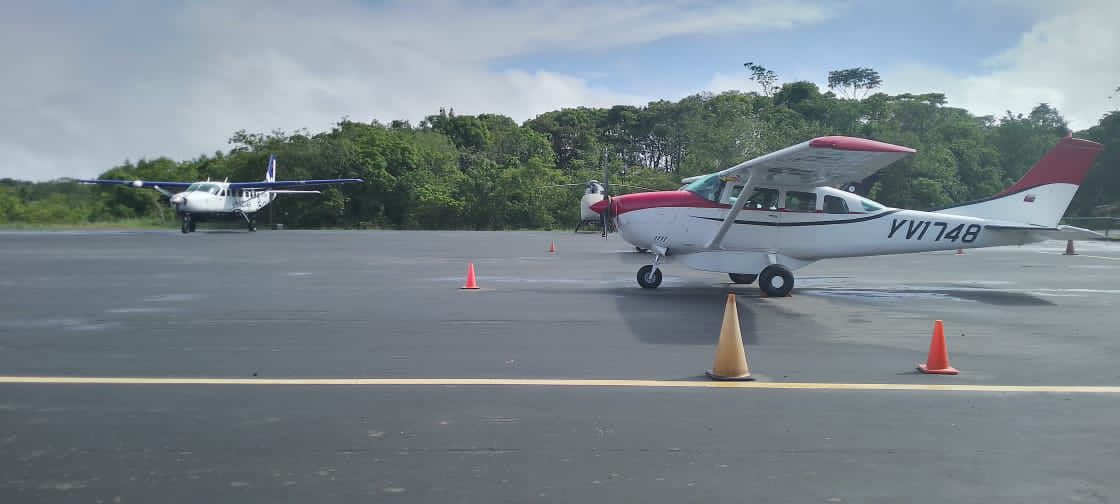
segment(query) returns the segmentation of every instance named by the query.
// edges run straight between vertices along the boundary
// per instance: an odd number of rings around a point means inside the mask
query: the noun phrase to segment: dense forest
[[[989,196],[1014,182],[1061,137],[1071,133],[1059,111],[1044,103],[1025,114],[1009,112],[1000,117],[978,116],[948,105],[944,94],[890,95],[874,91],[882,83],[874,69],[857,68],[830,72],[827,91],[808,81],[779,84],[773,72],[753,63],[746,64],[756,91],[696,94],[677,101],[656,101],[643,106],[566,109],[545,113],[522,124],[500,114],[462,115],[442,109],[415,125],[405,121],[363,122],[343,119],[327,132],[232,133],[229,150],[182,161],[164,158],[127,161],[102,173],[100,178],[189,181],[208,179],[245,181],[262,179],[269,154],[278,155],[280,179],[360,177],[367,183],[326,189],[320,198],[282,198],[274,204],[275,219],[293,227],[375,227],[421,229],[509,229],[570,227],[577,219],[580,188],[549,187],[601,178],[606,169],[612,183],[663,189],[676,188],[681,178],[713,171],[821,135],[852,135],[913,147],[919,154],[894,164],[860,184],[859,192],[890,206],[925,208]],[[0,224],[75,224],[135,220],[172,223],[175,219],[162,196],[155,191],[81,185],[65,179],[36,184],[0,178]],[[1120,215],[1120,149],[1105,148],[1066,215]],[[1120,145],[1120,110],[1104,114],[1097,125],[1073,135],[1111,145]]]

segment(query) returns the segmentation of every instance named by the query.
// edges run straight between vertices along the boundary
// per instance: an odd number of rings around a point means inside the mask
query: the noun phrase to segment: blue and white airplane
[[[364,182],[362,178],[276,181],[276,156],[270,156],[264,181],[248,182],[177,182],[130,180],[78,180],[84,184],[118,185],[140,188],[152,188],[168,197],[171,206],[180,218],[182,234],[195,231],[197,222],[222,218],[236,217],[244,220],[250,232],[257,230],[253,214],[261,210],[274,200],[278,194],[295,194],[299,195],[320,194],[318,190],[291,190],[296,187],[311,187]]]

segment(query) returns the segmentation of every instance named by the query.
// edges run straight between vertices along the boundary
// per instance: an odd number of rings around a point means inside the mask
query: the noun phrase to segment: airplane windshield
[[[718,174],[713,174],[694,181],[683,188],[685,190],[693,193],[707,200],[715,202],[719,201],[720,194],[725,184],[725,182],[719,178]]]
[[[216,194],[220,191],[220,187],[216,184],[210,183],[193,183],[185,190],[188,192],[207,192],[212,194]]]

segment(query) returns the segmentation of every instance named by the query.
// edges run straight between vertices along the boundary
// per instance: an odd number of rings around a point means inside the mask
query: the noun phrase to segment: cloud
[[[1116,102],[1109,99],[1120,82],[1120,61],[1114,57],[1120,52],[1120,33],[1115,29],[1114,20],[1120,17],[1120,4],[1110,0],[1095,0],[1076,4],[1068,2],[1063,9],[1056,9],[1052,2],[1034,2],[1040,11],[1053,12],[1052,16],[1038,22],[1009,49],[988,59],[986,70],[969,75],[956,74],[947,69],[927,66],[919,63],[900,65],[883,71],[884,90],[891,93],[914,92],[944,92],[952,106],[965,108],[975,114],[1001,116],[1007,111],[1026,113],[1040,103],[1047,103],[1057,108],[1075,130],[1094,126],[1105,112],[1117,109]]]
[[[218,0],[165,5],[147,1],[117,5],[72,3],[64,0],[13,6],[0,21],[0,68],[6,69],[0,93],[0,176],[31,180],[93,176],[124,160],[165,155],[181,160],[224,149],[229,135],[240,128],[255,132],[302,129],[325,130],[342,117],[363,120],[421,119],[445,106],[465,114],[492,112],[523,120],[559,107],[646,103],[651,97],[615,92],[577,77],[532,69],[498,69],[496,61],[540,53],[601,51],[674,37],[784,28],[823,19],[822,9],[794,0],[772,4],[742,1],[716,4],[697,0],[590,2],[432,0],[427,2],[368,2],[356,0],[227,2]]]

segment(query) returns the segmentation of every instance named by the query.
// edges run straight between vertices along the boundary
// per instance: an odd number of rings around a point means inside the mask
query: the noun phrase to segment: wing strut
[[[725,217],[723,222],[718,230],[706,246],[707,249],[715,249],[719,247],[723,239],[740,212],[745,207],[747,191],[751,189],[751,179],[754,173],[748,172],[747,178],[734,204]]]

